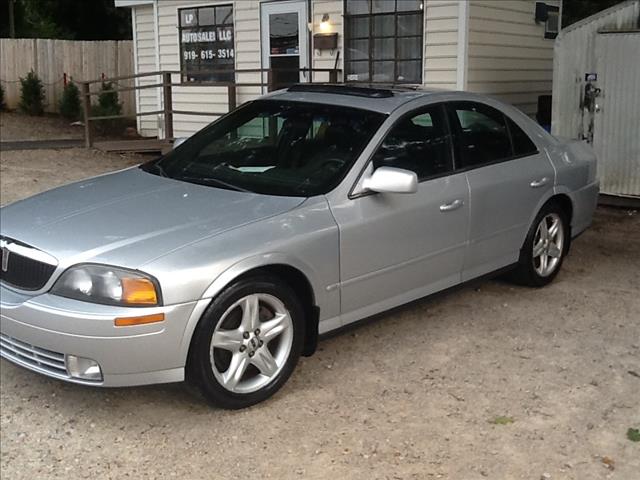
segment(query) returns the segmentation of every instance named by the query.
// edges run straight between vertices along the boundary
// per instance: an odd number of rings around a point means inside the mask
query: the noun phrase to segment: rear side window
[[[470,168],[503,160],[513,156],[511,143],[505,117],[502,112],[489,106],[473,102],[453,102],[449,104],[450,120],[454,134],[454,141],[457,151],[460,168]]]
[[[524,156],[534,154],[538,152],[537,148],[529,137],[514,121],[507,117],[507,122],[513,143],[514,153],[517,156]]]
[[[399,120],[387,135],[383,143],[373,159],[374,167],[388,166],[413,171],[421,180],[451,172],[453,168],[449,138],[444,109],[441,104],[421,109]]]

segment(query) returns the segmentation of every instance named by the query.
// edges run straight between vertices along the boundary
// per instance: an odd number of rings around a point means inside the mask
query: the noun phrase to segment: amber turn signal
[[[158,301],[155,285],[149,279],[143,278],[122,278],[122,299],[123,303],[131,305],[157,305]]]
[[[159,313],[157,314],[152,314],[143,316],[131,317],[120,317],[115,319],[114,324],[119,327],[140,325],[160,322],[164,321],[165,317],[163,313]]]

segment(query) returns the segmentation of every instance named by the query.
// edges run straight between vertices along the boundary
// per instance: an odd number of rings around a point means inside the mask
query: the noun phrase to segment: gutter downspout
[[[457,66],[456,90],[467,90],[468,61],[468,40],[469,18],[469,3],[465,0],[463,0],[458,2],[458,15]]]

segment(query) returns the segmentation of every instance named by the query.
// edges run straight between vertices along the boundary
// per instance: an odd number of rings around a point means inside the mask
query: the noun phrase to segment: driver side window
[[[451,172],[453,168],[449,136],[443,107],[439,105],[421,109],[399,120],[386,137],[373,159],[374,168],[385,166],[399,168],[415,172],[419,181]]]

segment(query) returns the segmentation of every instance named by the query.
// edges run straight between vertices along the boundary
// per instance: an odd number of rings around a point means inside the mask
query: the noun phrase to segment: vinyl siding
[[[423,84],[428,87],[447,89],[456,89],[457,76],[458,34],[458,18],[459,8],[458,1],[444,0],[426,0],[425,5],[425,12],[424,59],[424,69]]]
[[[494,95],[521,108],[530,114],[535,112],[538,95],[551,92],[553,57],[553,41],[544,39],[544,26],[534,23],[535,0],[471,0],[469,6],[467,80],[468,90]],[[159,65],[156,65],[156,37],[154,27],[154,9],[152,5],[135,6],[136,58],[139,72],[159,70],[180,70],[177,9],[184,7],[234,3],[235,52],[236,70],[261,68],[260,15],[260,0],[160,0],[157,7],[158,23]],[[460,8],[459,0],[425,0],[425,27],[423,51],[424,65],[423,84],[428,87],[456,90],[459,47],[458,19]],[[225,87],[196,86],[173,86],[173,106],[175,110],[191,110],[210,114],[205,116],[174,114],[174,135],[178,137],[191,135],[228,110],[227,92]],[[311,49],[311,65],[315,68],[334,68],[339,53],[338,68],[342,70],[344,54],[343,0],[312,0],[311,7],[312,34],[318,32],[323,14],[329,14],[332,32],[338,32],[338,48],[335,52]],[[162,102],[159,88],[138,91],[138,102],[140,111],[158,110]],[[142,135],[162,135],[162,117],[140,117],[138,124]],[[261,87],[237,87],[238,105],[261,95]],[[243,73],[237,79],[238,83],[254,83],[260,80],[260,73]],[[317,73],[313,81],[328,81],[328,73]],[[139,80],[141,84],[159,82],[157,76]],[[177,73],[173,79],[173,83],[180,83]],[[560,0],[546,0],[552,4]]]
[[[553,74],[553,40],[544,38],[544,23],[535,24],[535,0],[471,0],[469,7],[469,41],[467,65],[468,90],[491,95],[518,107],[531,116],[537,111],[537,96],[551,93]],[[559,0],[547,0],[546,3],[559,6]]]
[[[343,7],[344,5],[342,0],[316,0],[312,2],[312,11],[313,33],[319,33],[319,26],[324,14],[328,14],[330,19],[331,32],[338,32],[338,47],[337,51],[317,50],[312,46],[312,67],[320,69],[333,68],[336,66],[336,57],[339,51],[340,56],[336,67],[342,70],[344,67],[343,61],[344,57],[343,13]],[[316,73],[314,76],[314,81],[329,81],[329,73]]]
[[[153,5],[144,5],[135,7],[133,11],[136,33],[135,37],[134,54],[136,58],[137,73],[151,72],[156,71],[156,58],[154,20]],[[136,90],[136,102],[138,112],[153,111],[158,111],[158,88]],[[158,121],[155,115],[138,116],[138,130],[141,136],[156,136],[158,132]],[[137,78],[137,85],[146,85],[160,83],[159,76]]]

